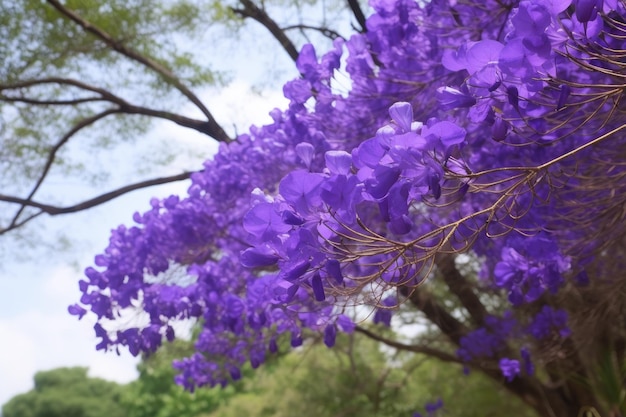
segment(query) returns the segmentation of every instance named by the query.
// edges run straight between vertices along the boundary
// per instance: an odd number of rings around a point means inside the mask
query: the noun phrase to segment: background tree
[[[445,405],[445,416],[497,416],[507,412],[517,416],[534,416],[533,411],[517,400],[512,398],[500,387],[478,374],[459,379],[460,366],[442,364],[423,355],[413,355],[390,349],[381,350],[381,345],[376,341],[357,335],[341,335],[333,349],[329,349],[318,340],[288,354],[279,360],[261,368],[244,380],[246,388],[243,393],[232,398],[208,417],[231,417],[245,415],[258,417],[267,416],[285,417],[301,414],[315,414],[321,417],[362,415],[386,417],[407,416],[442,397],[455,398]]]
[[[122,403],[125,387],[116,383],[97,378],[88,377],[86,368],[59,368],[54,370],[38,372],[34,378],[34,389],[24,394],[18,395],[2,406],[2,416],[7,417],[107,417],[116,416],[123,417],[128,416],[126,409]]]
[[[131,180],[115,178],[115,150],[127,153],[132,147],[123,148],[122,144],[140,145],[139,139],[155,121],[165,121],[207,136],[206,150],[213,141],[228,142],[234,138],[229,119],[219,122],[200,97],[209,87],[214,95],[228,82],[235,50],[258,49],[257,45],[245,45],[235,40],[248,26],[260,24],[268,35],[261,43],[276,45],[265,49],[281,64],[258,70],[273,75],[264,79],[268,82],[281,71],[293,71],[290,65],[297,56],[297,51],[305,41],[328,42],[341,35],[336,31],[349,27],[351,19],[357,27],[363,23],[363,14],[357,2],[322,5],[296,1],[257,4],[251,1],[226,2],[197,0],[193,1],[153,2],[143,0],[118,2],[46,1],[2,2],[0,30],[5,41],[0,50],[5,58],[0,67],[1,80],[0,87],[2,159],[2,234],[14,230],[43,214],[55,216],[88,209],[137,189],[188,179],[191,171],[182,171],[174,159],[196,153],[197,149],[171,149],[172,143],[151,151],[146,147],[128,163],[141,167]],[[107,192],[83,197],[64,198],[47,185],[58,178],[111,187]],[[204,158],[196,156],[194,160],[198,167]]]
[[[205,388],[190,393],[174,383],[172,361],[193,352],[193,341],[178,340],[149,357],[141,358],[138,379],[124,386],[87,376],[85,368],[63,368],[37,373],[35,390],[15,397],[4,406],[3,415],[9,417],[65,416],[176,417],[225,417],[246,415],[252,417],[286,417],[304,413],[315,413],[320,416],[357,415],[388,417],[405,416],[442,396],[455,399],[445,405],[445,414],[449,416],[497,416],[507,412],[521,417],[534,415],[531,409],[507,395],[505,390],[477,373],[465,378],[459,378],[459,365],[442,365],[422,355],[412,355],[390,349],[381,350],[381,345],[373,340],[355,335],[340,335],[334,349],[329,349],[319,340],[312,339],[300,349],[293,351],[288,348],[288,343],[281,343],[282,354],[273,358],[259,370],[245,369],[246,378],[225,387]]]
[[[185,390],[174,382],[176,372],[172,367],[172,361],[193,353],[193,342],[184,340],[176,340],[151,356],[142,358],[138,366],[139,376],[137,380],[130,383],[125,389],[122,401],[128,417],[167,417],[171,416],[190,417],[195,417],[205,413],[211,413],[234,397],[242,395],[242,383],[232,384],[224,388],[201,389],[191,393]]]

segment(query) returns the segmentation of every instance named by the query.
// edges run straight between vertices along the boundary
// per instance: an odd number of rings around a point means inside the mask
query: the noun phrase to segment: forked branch
[[[29,216],[25,219],[19,219],[19,215],[7,228],[0,229],[0,235],[8,232],[21,226],[42,214],[55,215],[74,213],[92,208],[112,200],[130,192],[149,187],[159,185],[185,180],[190,178],[192,172],[183,172],[183,173],[171,176],[151,179],[127,185],[84,201],[80,203],[69,206],[62,207],[34,201],[30,198],[22,198],[0,194],[0,201],[20,205],[19,209],[20,213],[27,208],[33,208],[39,211]]]
[[[411,345],[405,344],[378,334],[360,326],[356,326],[355,331],[362,334],[371,339],[382,343],[393,348],[404,351],[423,354],[446,362],[459,363],[463,363],[460,359],[454,355],[443,351],[425,346],[417,345]]]
[[[291,40],[273,19],[268,15],[266,11],[258,7],[252,0],[239,0],[243,8],[230,8],[233,12],[244,18],[251,18],[265,27],[280,44],[294,62],[297,60],[299,53],[296,47]]]
[[[85,19],[77,13],[66,7],[57,0],[48,0],[46,1],[67,18],[79,25],[84,31],[93,35],[102,41],[110,48],[131,60],[139,63],[157,74],[164,80],[175,88],[198,108],[207,119],[208,130],[210,136],[219,141],[227,142],[231,139],[217,122],[211,113],[201,100],[169,69],[158,62],[142,54],[118,40],[114,38],[104,30]]]

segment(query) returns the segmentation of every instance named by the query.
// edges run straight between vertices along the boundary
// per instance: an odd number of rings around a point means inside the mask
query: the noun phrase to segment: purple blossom
[[[520,250],[526,251],[526,257],[511,247],[503,247],[501,254],[501,260],[494,267],[494,281],[497,286],[509,290],[509,298],[513,304],[517,304],[536,300],[546,290],[555,294],[564,282],[563,274],[570,270],[570,259],[566,256],[561,255],[558,251],[558,246],[551,240],[539,235],[534,239],[525,241]]]
[[[508,382],[514,381],[512,380],[520,374],[520,365],[519,361],[514,359],[502,358],[499,362],[499,366],[502,373]]]
[[[502,352],[505,348],[509,339],[517,336],[519,329],[519,324],[509,311],[501,317],[490,316],[486,318],[484,327],[479,328],[462,337],[460,341],[460,347],[456,354],[464,361],[470,362],[478,358],[495,357]]]
[[[87,312],[87,310],[77,304],[75,304],[68,307],[68,311],[71,315],[75,315],[78,316],[79,320],[83,318],[83,317]]]
[[[603,9],[604,0],[574,0],[575,6],[576,16],[579,21],[585,23],[596,19],[597,13]]]
[[[564,338],[569,336],[571,332],[567,325],[568,318],[567,311],[560,309],[556,310],[549,306],[544,306],[540,312],[535,316],[528,328],[529,333],[533,335],[537,339],[543,339],[551,336],[555,334]]]
[[[377,308],[372,321],[376,324],[381,324],[390,328],[391,324],[391,319],[393,315],[393,308],[397,307],[398,303],[397,297],[393,296],[388,296],[381,302],[381,307]]]

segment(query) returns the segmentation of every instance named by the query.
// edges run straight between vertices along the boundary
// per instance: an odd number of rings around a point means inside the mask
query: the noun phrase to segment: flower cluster
[[[187,387],[221,384],[240,376],[239,366],[246,361],[257,367],[276,346],[278,336],[289,333],[292,346],[301,345],[303,328],[323,332],[326,345],[333,346],[337,331],[351,332],[355,325],[343,314],[345,305],[382,299],[389,289],[418,287],[435,270],[437,254],[470,251],[485,262],[481,275],[486,287],[506,292],[513,307],[543,302],[566,286],[570,277],[586,277],[585,268],[614,240],[623,234],[623,186],[606,187],[606,174],[616,182],[626,174],[621,153],[619,133],[626,125],[620,105],[626,66],[619,46],[626,33],[624,5],[617,1],[543,0],[464,2],[434,0],[424,5],[408,0],[375,0],[365,33],[335,42],[333,49],[319,58],[311,44],[304,47],[296,64],[302,77],[283,86],[290,107],[272,111],[273,124],[254,128],[227,145],[194,176],[187,196],[152,201],[152,210],[134,216],[135,226],[115,229],[108,247],[80,283],[82,305],[70,306],[70,312],[81,317],[89,310],[99,318],[96,328],[101,350],[126,346],[132,353],[151,352],[174,337],[173,321],[191,319],[201,324],[195,355],[177,362],[180,382]],[[460,337],[458,356],[468,363],[480,358],[500,358],[500,368],[507,380],[533,372],[528,348],[514,355],[511,342],[517,339],[528,345],[551,336],[568,337],[567,312],[545,306],[535,317],[519,320],[512,314],[487,318],[484,324]],[[397,299],[379,302],[374,320],[388,325]],[[142,311],[135,323],[115,331],[108,326],[127,311]],[[349,78],[350,91],[339,91],[333,77],[343,71]],[[600,146],[610,139],[620,146]],[[593,219],[610,219],[609,227]]]
[[[466,362],[471,362],[476,359],[488,357],[496,357],[506,351],[508,340],[520,334],[520,325],[510,312],[500,318],[493,316],[487,317],[485,326],[477,329],[461,338],[460,345],[457,355]]]

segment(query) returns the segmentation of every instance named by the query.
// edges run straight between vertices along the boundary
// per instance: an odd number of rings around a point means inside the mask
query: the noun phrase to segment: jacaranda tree
[[[126,348],[132,353],[151,352],[176,335],[171,323],[192,318],[203,325],[193,355],[175,362],[179,383],[190,389],[240,378],[240,366],[248,361],[256,368],[276,349],[278,337],[290,337],[292,346],[301,345],[304,328],[321,332],[328,347],[333,345],[337,332],[357,332],[398,349],[428,354],[443,361],[463,363],[468,372],[480,372],[495,380],[543,416],[626,415],[624,353],[626,346],[625,222],[626,188],[624,91],[626,74],[626,3],[619,0],[432,0],[374,0],[366,31],[336,42],[333,49],[319,56],[311,45],[303,47],[296,62],[301,77],[283,86],[290,107],[270,112],[275,123],[256,128],[225,145],[192,179],[187,196],[152,201],[152,210],[134,215],[135,225],[114,229],[109,246],[79,282],[83,297],[70,313],[97,315],[98,350]],[[375,322],[388,325],[397,310],[436,330],[414,343],[393,339],[359,325],[358,315],[371,311]]]

